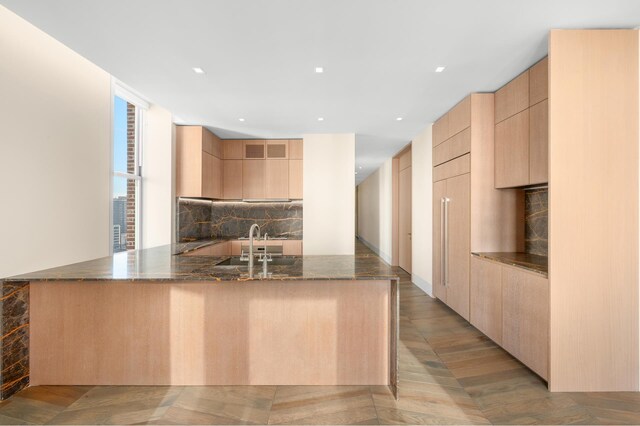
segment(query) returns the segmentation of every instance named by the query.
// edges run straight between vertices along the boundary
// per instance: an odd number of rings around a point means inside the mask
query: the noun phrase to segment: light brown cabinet
[[[289,160],[283,159],[267,159],[265,162],[265,198],[274,199],[285,199],[289,198]]]
[[[223,160],[241,160],[244,156],[243,152],[244,148],[244,140],[223,140]]]
[[[303,158],[303,140],[301,139],[291,139],[293,140],[289,140],[289,159],[292,160],[302,160]]]
[[[222,198],[222,188],[223,164],[221,160],[222,152],[222,141],[202,126],[176,126],[176,195],[182,197]]]
[[[265,160],[243,160],[242,169],[242,179],[243,199],[263,199],[266,197],[265,188]]]
[[[266,159],[266,145],[265,140],[244,140],[243,143],[243,159]]]
[[[238,200],[243,198],[243,160],[233,159],[224,160],[223,198],[229,200]]]
[[[289,159],[289,199],[303,199],[303,160],[297,160]]]
[[[190,252],[185,253],[186,256],[227,256],[231,255],[231,242],[223,242],[221,243],[215,244],[201,248],[195,250]]]
[[[437,146],[449,138],[449,116],[450,115],[446,114],[441,117],[433,124],[432,131],[432,139],[433,147]]]
[[[302,256],[303,252],[303,240],[268,240],[266,245],[273,246],[282,246],[284,256]],[[248,246],[248,240],[234,240],[229,242],[231,249],[230,254],[233,256],[240,256],[242,253],[242,245]],[[256,241],[255,245],[264,245],[264,241]]]
[[[502,266],[502,302],[503,310],[502,327],[503,331],[502,346],[513,355],[546,380],[548,378],[549,318],[549,282],[547,278],[537,274],[506,266]]]
[[[495,109],[495,188],[511,188],[546,183],[548,182],[548,61],[546,57],[496,92]]]
[[[289,159],[289,140],[266,140],[266,159]]]
[[[476,256],[471,256],[470,307],[470,322],[473,325],[498,344],[502,344],[502,329],[503,325],[502,316],[502,266],[497,263],[481,259]]]

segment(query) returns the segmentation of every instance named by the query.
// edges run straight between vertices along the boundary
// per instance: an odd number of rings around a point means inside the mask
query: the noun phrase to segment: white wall
[[[141,217],[142,221],[142,248],[148,248],[171,243],[174,235],[175,199],[175,189],[173,184],[175,174],[173,126],[171,113],[152,104],[146,114],[146,120],[142,151],[142,169],[143,179]]]
[[[389,264],[392,260],[392,159],[388,159],[385,163],[358,186],[358,233],[360,240],[373,250]]]
[[[23,273],[108,255],[110,246],[109,213],[110,202],[111,86],[110,75],[0,5],[0,127],[2,134],[0,141],[0,257],[0,277]]]
[[[432,127],[430,123],[423,131],[412,140],[412,282],[417,285],[428,294],[433,296],[432,285],[433,281],[432,254],[432,134]]]
[[[355,180],[355,134],[303,134],[304,146],[303,175],[303,211],[304,255],[353,255],[355,251],[355,198],[354,194]]]

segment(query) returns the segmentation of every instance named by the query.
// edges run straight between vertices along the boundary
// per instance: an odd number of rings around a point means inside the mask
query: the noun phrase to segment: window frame
[[[119,177],[135,181],[136,185],[135,216],[135,250],[142,248],[142,202],[143,186],[142,163],[143,154],[142,147],[145,134],[145,116],[150,106],[149,102],[127,86],[112,77],[111,104],[110,153],[109,205],[109,254],[114,255],[113,200],[114,178]],[[135,106],[135,172],[131,173],[114,170],[114,147],[115,143],[114,132],[115,117],[114,114],[116,96]]]

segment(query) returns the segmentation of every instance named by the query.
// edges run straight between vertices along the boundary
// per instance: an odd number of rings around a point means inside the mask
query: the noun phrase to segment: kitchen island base
[[[397,280],[299,281],[264,280],[215,282],[159,281],[129,282],[99,281],[56,281],[31,283],[30,318],[30,385],[387,385],[397,394],[397,363],[398,303]]]

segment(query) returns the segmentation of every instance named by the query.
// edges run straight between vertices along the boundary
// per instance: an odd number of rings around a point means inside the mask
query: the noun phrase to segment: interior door
[[[411,249],[411,211],[412,207],[411,202],[411,166],[400,171],[399,176],[399,228],[399,266],[408,273],[411,273],[412,250]]]
[[[446,190],[447,204],[446,211],[448,215],[447,222],[448,243],[447,276],[447,296],[446,303],[460,315],[469,321],[470,255],[470,174],[466,174],[447,179]]]
[[[442,267],[442,252],[444,243],[442,230],[443,224],[443,219],[444,199],[446,195],[446,180],[434,182],[433,187],[433,264],[433,287],[435,296],[439,299],[446,303],[447,299],[447,292],[443,282]]]

